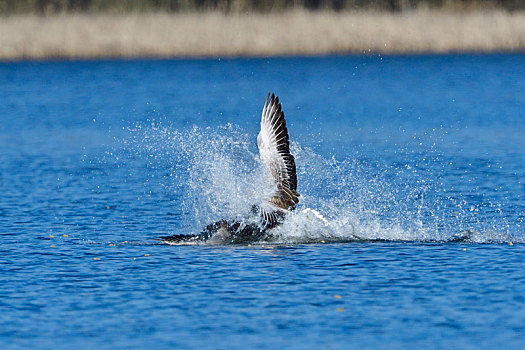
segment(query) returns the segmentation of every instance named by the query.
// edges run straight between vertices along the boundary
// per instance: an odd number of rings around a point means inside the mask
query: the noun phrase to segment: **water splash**
[[[274,243],[292,243],[361,240],[417,241],[428,242],[460,241],[491,242],[522,241],[521,237],[510,232],[507,221],[493,209],[488,211],[497,215],[483,216],[483,208],[497,208],[497,204],[469,203],[460,195],[450,196],[441,183],[442,166],[435,167],[441,160],[436,158],[398,157],[402,160],[391,165],[371,162],[358,154],[353,154],[342,160],[322,156],[311,149],[294,142],[290,148],[296,159],[300,202],[296,211],[289,215],[281,226],[273,230],[275,238]],[[242,220],[248,216],[252,205],[262,202],[272,190],[270,181],[259,159],[254,136],[246,133],[238,126],[228,124],[215,128],[193,128],[182,131],[169,127],[156,125],[138,126],[130,130],[131,136],[126,142],[126,147],[134,154],[148,159],[149,171],[156,173],[162,168],[165,175],[158,176],[166,190],[178,194],[172,205],[181,212],[180,229],[187,233],[197,233],[208,224],[224,218]]]

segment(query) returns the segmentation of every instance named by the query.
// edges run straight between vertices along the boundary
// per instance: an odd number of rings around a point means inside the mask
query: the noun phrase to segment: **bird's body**
[[[293,210],[298,202],[297,181],[295,160],[289,149],[289,140],[287,127],[278,97],[268,94],[263,109],[261,119],[261,129],[257,137],[257,141],[260,157],[268,172],[270,178],[274,186],[274,190],[267,200],[252,207],[252,213],[254,217],[244,223],[237,221],[224,219],[206,226],[200,234],[192,235],[175,235],[158,238],[163,241],[170,244],[192,244],[204,242],[243,244],[260,241],[268,241],[272,236],[271,231],[283,221],[287,213]]]

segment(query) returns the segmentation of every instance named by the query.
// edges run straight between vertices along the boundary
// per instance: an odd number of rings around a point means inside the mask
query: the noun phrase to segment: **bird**
[[[262,111],[260,126],[260,131],[257,137],[257,142],[260,159],[273,186],[273,191],[268,199],[251,207],[251,213],[258,219],[248,224],[235,220],[223,219],[208,225],[198,234],[178,234],[157,238],[162,242],[170,244],[196,244],[205,242],[225,244],[243,244],[267,240],[271,238],[273,229],[280,225],[288,214],[294,210],[299,202],[300,195],[297,191],[297,175],[295,159],[290,150],[290,144],[287,126],[279,98],[273,93],[268,92]]]

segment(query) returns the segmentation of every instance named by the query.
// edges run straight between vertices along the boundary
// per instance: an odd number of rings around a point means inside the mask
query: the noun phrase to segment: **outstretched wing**
[[[261,129],[257,139],[259,151],[261,159],[269,169],[272,179],[276,185],[276,189],[269,201],[274,210],[293,210],[298,202],[299,193],[297,193],[297,180],[295,160],[289,149],[289,138],[285,120],[278,97],[273,94],[268,93],[262,112],[261,125]],[[275,215],[271,215],[265,205],[262,205],[263,217],[268,221],[273,222],[275,219]],[[273,216],[270,218],[266,217],[269,215]]]

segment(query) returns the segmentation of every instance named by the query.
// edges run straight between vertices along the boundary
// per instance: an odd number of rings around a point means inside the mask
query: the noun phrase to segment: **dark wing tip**
[[[268,101],[270,98],[270,91],[269,91],[265,100],[264,107],[266,107],[268,103]]]

